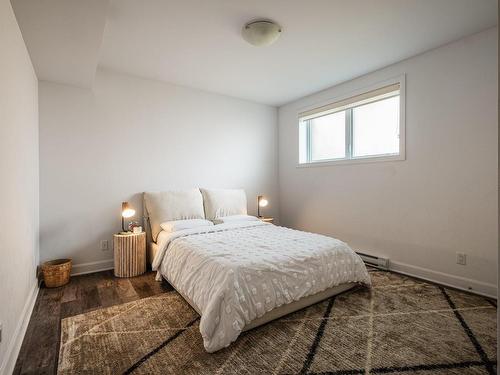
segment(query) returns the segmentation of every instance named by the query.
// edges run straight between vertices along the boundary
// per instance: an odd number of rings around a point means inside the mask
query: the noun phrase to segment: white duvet
[[[159,248],[153,263],[153,270],[158,270],[179,292],[192,301],[201,312],[200,330],[206,351],[213,352],[227,346],[238,337],[245,325],[275,308],[347,282],[358,282],[370,285],[371,281],[363,261],[343,242],[330,237],[294,230],[265,223],[253,221],[249,222],[222,224],[210,227],[183,230],[171,233],[161,232],[158,241]]]

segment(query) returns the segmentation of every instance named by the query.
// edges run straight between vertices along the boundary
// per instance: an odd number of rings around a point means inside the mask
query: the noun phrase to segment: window
[[[330,163],[372,159],[377,160],[399,160],[404,159],[404,128],[401,114],[403,110],[401,96],[401,80],[395,82],[364,93],[314,109],[299,113],[299,163],[305,165],[309,164],[331,162]]]

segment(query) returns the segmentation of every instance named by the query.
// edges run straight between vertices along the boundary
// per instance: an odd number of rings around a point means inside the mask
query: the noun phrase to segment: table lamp
[[[261,195],[259,195],[258,198],[258,216],[259,218],[262,217],[260,213],[260,208],[262,207],[266,207],[268,204],[268,200],[266,199]]]
[[[129,218],[135,215],[135,211],[130,205],[128,202],[122,202],[122,230],[124,233],[129,232],[125,229],[124,222],[124,218]]]

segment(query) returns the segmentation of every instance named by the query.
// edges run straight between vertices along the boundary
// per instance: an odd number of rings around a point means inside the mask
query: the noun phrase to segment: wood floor
[[[56,374],[60,340],[60,323],[61,319],[103,307],[107,307],[132,301],[142,298],[159,294],[173,289],[168,283],[154,281],[155,272],[151,272],[132,278],[114,278],[112,270],[92,274],[72,277],[71,282],[64,287],[49,289],[41,286],[13,374]]]

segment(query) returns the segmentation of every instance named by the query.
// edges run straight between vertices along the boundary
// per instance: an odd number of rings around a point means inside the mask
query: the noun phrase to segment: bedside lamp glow
[[[122,231],[124,232],[128,232],[125,230],[124,223],[124,218],[129,218],[135,215],[135,211],[130,205],[128,202],[122,202]]]
[[[258,197],[258,217],[262,217],[260,213],[260,208],[262,207],[266,207],[268,205],[269,201],[262,196],[260,194]]]

